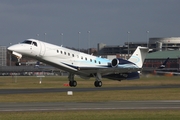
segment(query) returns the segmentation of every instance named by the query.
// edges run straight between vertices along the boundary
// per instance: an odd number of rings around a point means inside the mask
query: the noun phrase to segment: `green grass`
[[[169,88],[167,89],[155,89],[133,90],[122,90],[106,91],[84,92],[73,92],[73,96],[69,96],[68,97],[67,92],[47,93],[25,94],[4,94],[0,95],[0,102],[67,102],[75,101],[78,102],[85,102],[108,101],[112,101],[133,100],[180,100],[180,88]],[[65,77],[47,77],[43,78],[42,83],[43,84],[39,84],[39,78],[35,77],[18,77],[15,82],[11,77],[1,77],[0,82],[0,88],[5,89],[9,89],[9,88],[13,89],[34,88],[68,88],[67,86],[63,86],[64,83],[68,83],[67,78]],[[180,86],[180,77],[144,77],[139,80],[127,81],[118,82],[120,81],[103,80],[103,87],[113,87],[117,86],[121,87],[126,86],[133,86],[164,85],[175,84],[175,85],[179,84]],[[94,80],[93,79],[87,80],[83,80],[79,78],[76,78],[78,82],[79,83],[77,87],[94,87],[93,84]]]
[[[26,102],[87,102],[120,101],[157,100],[180,100],[180,88],[167,88],[169,89],[162,88],[164,89],[160,89],[128,90],[119,90],[109,91],[81,92],[74,92],[72,96],[68,96],[66,92],[52,93],[47,93],[25,94],[0,94],[0,103],[7,102],[21,102],[19,103]],[[150,120],[170,120],[168,119],[176,120],[180,119],[180,110],[87,110],[85,111],[48,111],[26,112],[0,112],[0,120],[10,120],[14,119],[21,120],[47,120],[51,119],[56,120],[78,120],[82,119],[89,120],[117,120],[121,119],[126,120],[145,120],[143,119]],[[19,75],[16,79],[11,77],[0,77],[0,89],[22,89],[26,88],[30,89],[37,88],[68,88],[62,85],[65,83],[68,83],[67,77],[46,77],[42,79],[42,84],[39,84],[39,78],[35,77],[19,77]],[[180,85],[180,77],[163,77],[151,76],[149,77],[143,77],[139,80],[127,81],[122,81],[122,82],[103,79],[103,87],[110,87],[137,86],[145,86],[162,85],[166,85],[173,84]],[[93,82],[94,84],[94,79],[87,80],[83,80],[77,77],[76,78],[78,83],[78,87],[94,87]]]
[[[51,77],[47,76],[43,78],[42,79],[42,84],[39,84],[39,78],[38,78],[35,76],[29,76],[25,77],[21,76],[13,77],[6,76],[8,77],[0,77],[0,89],[23,89],[30,88],[28,89],[35,88],[64,88],[68,87],[63,85],[65,84],[68,84],[68,80],[67,77],[63,77],[59,76]],[[130,86],[143,86],[148,85],[146,86],[153,85],[163,85],[176,84],[180,84],[180,77],[177,76],[173,77],[167,77],[159,76],[161,77],[155,76],[151,76],[149,77],[142,77],[141,79],[137,80],[133,80],[127,81],[129,80],[124,80],[120,82],[106,79],[102,79],[103,85],[102,87],[113,87]],[[78,77],[75,77],[75,81],[76,79],[78,83],[77,87],[89,87],[93,88],[95,79],[94,78],[88,79],[90,80],[85,80]]]
[[[28,94],[4,94],[6,95],[1,94],[0,97],[0,102],[94,102],[113,101],[124,101],[149,100],[180,100],[180,88],[171,88],[169,89],[164,89],[136,90],[123,90],[109,91],[105,91],[85,92],[74,92],[72,96],[68,96],[66,92],[52,93],[46,93]]]
[[[125,90],[103,91],[98,91],[92,92],[94,91],[86,92],[73,92],[73,96],[69,96],[68,97],[67,92],[47,93],[25,94],[0,94],[0,102],[67,102],[85,102],[108,101],[135,100],[180,100],[180,86],[179,88],[157,89],[132,90]],[[13,89],[22,88],[20,89],[27,88],[31,89],[34,88],[70,88],[66,86],[63,86],[64,83],[68,83],[65,77],[47,77],[43,78],[42,84],[39,84],[39,78],[33,77],[18,77],[16,82],[12,82],[11,78],[9,77],[1,77],[0,84],[0,88],[4,89],[8,89],[9,88]],[[173,84],[180,85],[180,77],[151,77],[147,78],[142,78],[139,80],[117,82],[119,81],[104,80],[103,87],[117,86],[121,87],[126,86],[137,86],[160,85],[164,85]],[[79,83],[80,84],[76,87],[94,87],[92,83],[94,82],[94,80],[90,80],[88,81],[77,78]]]
[[[0,114],[0,120],[15,120],[13,119],[22,120],[120,120],[118,119],[127,120],[171,120],[179,120],[180,118],[180,114],[179,116],[180,110],[137,110],[110,110],[96,110],[94,111],[63,111],[37,112],[4,112]]]

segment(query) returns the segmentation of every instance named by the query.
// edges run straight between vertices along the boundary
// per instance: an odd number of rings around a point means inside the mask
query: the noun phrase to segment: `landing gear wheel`
[[[17,66],[21,66],[21,63],[20,62],[16,62],[15,65]]]
[[[76,87],[77,86],[77,82],[75,81],[69,81],[69,86],[72,87]]]
[[[100,81],[95,81],[94,84],[95,87],[101,87],[102,86],[102,82]]]
[[[98,81],[95,81],[94,84],[95,87],[98,87]]]

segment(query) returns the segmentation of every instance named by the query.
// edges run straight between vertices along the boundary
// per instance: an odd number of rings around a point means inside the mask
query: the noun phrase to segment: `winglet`
[[[138,46],[135,51],[132,55],[128,60],[129,61],[134,63],[140,68],[142,68],[143,64],[144,61],[146,56],[149,51],[149,48],[145,47]]]

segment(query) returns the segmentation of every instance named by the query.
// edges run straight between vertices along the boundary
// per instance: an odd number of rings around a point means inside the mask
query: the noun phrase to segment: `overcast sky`
[[[129,42],[147,42],[147,31],[149,31],[148,37],[176,37],[180,36],[180,0],[0,0],[0,37],[1,45],[9,46],[9,43],[18,43],[24,40],[29,38],[33,38],[41,40],[55,44],[59,45],[63,43],[64,46],[73,47],[78,48],[78,40],[80,40],[80,48],[88,48],[88,38],[91,40],[90,47],[96,47],[98,43],[104,43],[108,45],[123,45],[128,39],[128,30],[129,32]],[[61,34],[61,33],[63,33],[63,38]],[[77,33],[82,32],[79,34]]]

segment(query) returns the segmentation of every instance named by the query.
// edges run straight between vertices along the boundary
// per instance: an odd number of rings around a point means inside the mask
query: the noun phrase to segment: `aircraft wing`
[[[108,67],[79,67],[77,72],[81,74],[82,72],[82,74],[86,73],[87,75],[95,73],[101,73],[103,75],[111,74],[116,73],[128,73],[132,72],[139,71],[142,69],[140,68],[120,68],[116,67],[118,68]]]

